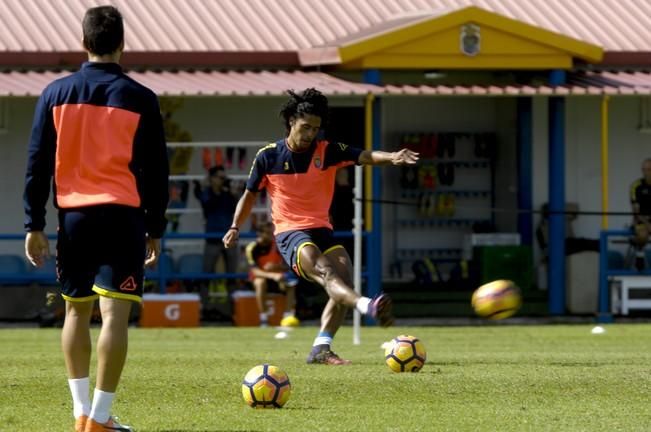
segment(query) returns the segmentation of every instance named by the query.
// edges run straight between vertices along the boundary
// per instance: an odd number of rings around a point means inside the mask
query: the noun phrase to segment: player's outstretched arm
[[[239,238],[239,227],[243,225],[246,220],[249,216],[254,205],[257,199],[258,193],[246,189],[237,204],[231,226],[224,236],[222,240],[226,248],[236,245]]]
[[[372,151],[366,150],[361,153],[359,157],[359,163],[365,165],[385,165],[389,164],[394,165],[411,165],[416,163],[419,159],[419,153],[413,151],[408,149],[403,149],[396,152]]]

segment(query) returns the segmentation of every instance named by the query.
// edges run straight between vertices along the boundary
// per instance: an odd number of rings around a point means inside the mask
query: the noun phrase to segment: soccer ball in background
[[[496,320],[507,318],[515,314],[521,306],[522,302],[520,291],[518,287],[510,280],[497,280],[481,286],[473,293],[471,303],[476,314],[482,317]]]
[[[289,379],[286,373],[279,368],[275,366],[267,364],[263,364],[254,367],[246,374],[242,383],[242,394],[245,401],[248,405],[254,408],[281,408],[288,401],[291,391],[291,387]]]
[[[385,360],[388,367],[395,372],[418,372],[423,366],[426,360],[426,351],[423,343],[417,337],[406,335],[400,335],[392,340],[385,349]]]

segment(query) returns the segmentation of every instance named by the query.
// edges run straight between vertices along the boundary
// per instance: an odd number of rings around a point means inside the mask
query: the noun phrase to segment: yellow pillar
[[[366,200],[365,203],[365,215],[364,219],[365,223],[366,231],[372,231],[372,203],[370,199],[372,196],[372,166],[368,165],[364,167],[364,195]],[[372,151],[373,141],[373,103],[376,96],[370,93],[365,97],[365,149],[371,151]]]
[[[608,159],[609,149],[608,131],[609,127],[609,112],[608,112],[610,96],[604,95],[601,102],[601,152],[602,174],[602,212],[604,213],[602,216],[602,229],[608,229],[608,217],[607,213],[609,208],[609,192],[608,183],[609,163]]]

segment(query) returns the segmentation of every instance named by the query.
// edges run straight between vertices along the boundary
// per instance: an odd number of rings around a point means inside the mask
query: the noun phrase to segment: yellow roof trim
[[[343,65],[364,63],[364,57],[381,55],[389,49],[393,54],[401,49],[398,47],[469,23],[477,24],[481,27],[486,27],[524,41],[528,41],[556,52],[559,56],[564,54],[569,57],[570,64],[572,56],[593,63],[599,63],[603,57],[603,49],[598,46],[497,14],[474,6],[470,6],[462,9],[431,18],[425,17],[421,20],[415,20],[401,28],[397,28],[378,35],[373,35],[366,38],[350,41],[339,47],[339,56]],[[455,47],[455,55],[459,56],[460,63],[458,67],[466,67],[466,61],[461,59],[475,60],[482,57],[482,53],[472,58],[468,58]],[[541,67],[558,67],[558,62],[553,62],[549,66],[545,65]],[[427,56],[423,55],[424,63],[433,63],[425,60]]]
[[[501,69],[522,70],[563,69],[569,69],[573,66],[571,57],[558,55],[528,57],[508,56],[495,56],[480,58],[433,56],[425,59],[417,56],[399,56],[384,55],[380,56],[368,56],[340,65],[341,69],[353,70],[358,69],[381,69],[389,65],[399,64],[401,69],[455,69],[482,70],[495,69],[495,64],[499,64]]]

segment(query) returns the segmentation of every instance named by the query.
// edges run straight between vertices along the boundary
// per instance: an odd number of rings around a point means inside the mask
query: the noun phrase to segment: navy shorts
[[[302,248],[307,245],[314,245],[320,250],[322,254],[326,254],[335,249],[344,247],[337,242],[333,236],[333,231],[328,228],[314,228],[310,229],[298,230],[282,232],[276,236],[276,244],[287,265],[298,275],[308,281],[312,281],[302,270],[300,264],[300,253]]]
[[[124,206],[108,205],[59,211],[59,220],[57,248],[57,274],[62,287],[62,295],[66,300],[80,302],[94,300],[98,295],[140,302],[142,297],[144,277],[144,263],[146,252],[146,238],[143,210]]]

